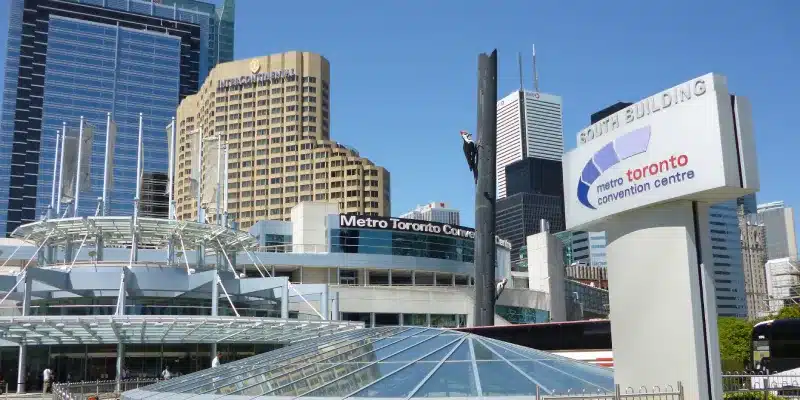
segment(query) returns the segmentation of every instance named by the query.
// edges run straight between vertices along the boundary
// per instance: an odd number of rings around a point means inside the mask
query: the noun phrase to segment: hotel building
[[[337,202],[342,212],[387,217],[390,213],[390,178],[387,170],[360,156],[357,150],[330,139],[330,66],[328,60],[318,54],[294,51],[220,64],[212,70],[198,94],[184,99],[177,110],[176,209],[178,219],[196,219],[198,211],[191,182],[192,158],[198,156],[191,146],[194,133],[200,133],[203,138],[220,138],[228,150],[228,215],[237,221],[243,230],[262,220],[290,220],[292,206],[305,201]]]

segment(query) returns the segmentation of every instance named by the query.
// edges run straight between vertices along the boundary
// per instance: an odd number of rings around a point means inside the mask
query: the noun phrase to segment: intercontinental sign
[[[475,239],[475,229],[460,226],[435,222],[389,217],[381,217],[352,214],[340,214],[339,223],[341,228],[360,228],[393,231],[431,234],[461,238]],[[498,237],[495,237],[496,244],[511,250],[511,243]]]
[[[281,69],[267,72],[260,72],[260,63],[257,59],[253,59],[251,62],[249,67],[251,74],[227,79],[222,79],[218,81],[218,90],[233,87],[245,86],[260,83],[267,83],[295,77],[296,73],[294,68]]]

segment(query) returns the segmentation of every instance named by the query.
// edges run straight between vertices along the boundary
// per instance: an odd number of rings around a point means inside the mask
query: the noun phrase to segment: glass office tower
[[[144,0],[11,0],[0,139],[0,228],[8,234],[18,226],[41,217],[46,211],[50,201],[56,132],[64,121],[71,128],[77,129],[81,115],[93,126],[95,134],[91,162],[91,190],[81,193],[80,215],[94,215],[102,187],[102,175],[105,146],[106,114],[111,112],[117,125],[117,138],[115,148],[114,185],[108,210],[115,214],[131,214],[135,187],[136,155],[139,112],[144,114],[144,173],[156,176],[167,173],[167,140],[165,130],[181,98],[197,92],[200,82],[217,58],[210,56],[210,37],[217,28],[211,23],[214,19],[209,12]]]
[[[75,122],[82,116],[92,125],[95,133],[91,161],[91,191],[81,194],[79,215],[94,215],[97,205],[96,199],[102,195],[106,122],[106,114],[111,111],[117,127],[114,163],[114,186],[110,193],[108,209],[111,214],[131,214],[135,195],[139,113],[143,113],[143,128],[144,168],[145,174],[155,171],[166,171],[168,167],[168,154],[165,128],[174,114],[179,98],[181,42],[180,38],[162,33],[130,29],[51,15],[49,22],[48,54],[45,75],[41,152],[37,195],[37,209],[40,213],[47,209],[50,199],[54,157],[46,157],[55,153],[55,131],[61,129],[62,121],[68,121],[69,126],[76,128]]]
[[[221,5],[218,7],[214,4],[205,1],[195,0],[161,0],[160,3],[165,6],[174,7],[187,10],[193,10],[208,14],[209,18],[208,25],[208,51],[205,64],[201,65],[201,71],[200,82],[202,83],[212,68],[218,64],[226,62],[233,61],[235,0],[223,0]]]
[[[747,318],[747,306],[745,288],[745,281],[741,242],[741,232],[739,226],[736,199],[712,205],[709,210],[709,237],[712,243],[712,258],[718,316]]]

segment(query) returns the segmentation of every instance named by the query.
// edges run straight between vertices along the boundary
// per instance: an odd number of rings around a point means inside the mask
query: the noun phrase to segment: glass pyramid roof
[[[525,396],[586,392],[596,393],[613,391],[613,371],[552,354],[462,332],[441,329],[410,327],[383,327],[371,329],[362,329],[306,341],[280,349],[123,393],[123,399],[224,399],[359,398],[401,399],[431,397],[459,397],[463,398]]]

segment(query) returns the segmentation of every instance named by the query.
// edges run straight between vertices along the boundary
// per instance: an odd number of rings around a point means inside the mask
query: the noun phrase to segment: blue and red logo
[[[596,152],[583,169],[582,173],[577,185],[577,196],[581,204],[591,209],[597,209],[589,201],[588,196],[591,185],[607,170],[621,161],[642,153],[644,153],[648,150],[651,134],[650,125],[630,132],[617,138]]]

